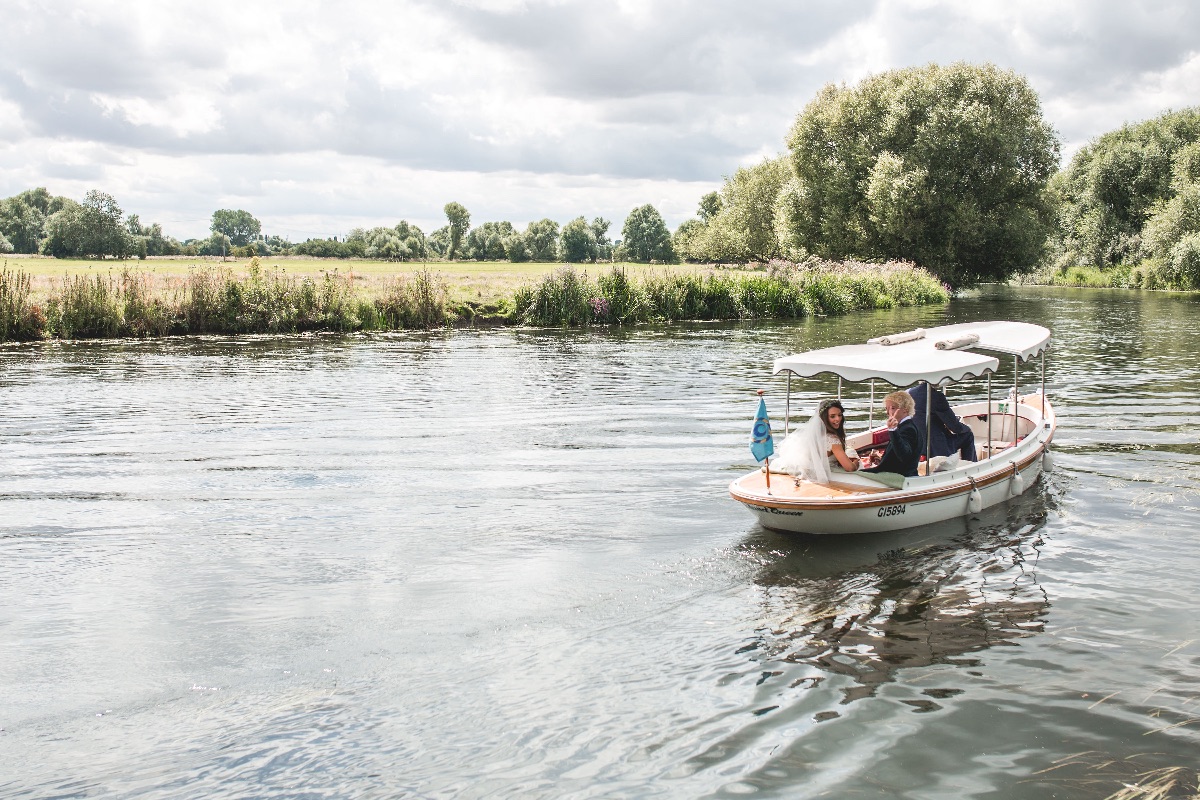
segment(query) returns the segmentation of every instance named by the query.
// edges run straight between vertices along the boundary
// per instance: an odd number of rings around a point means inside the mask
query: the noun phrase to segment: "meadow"
[[[701,320],[788,318],[848,313],[855,310],[947,302],[949,293],[932,275],[907,263],[868,264],[857,262],[773,262],[758,269],[724,269],[695,265],[593,264],[586,268],[552,263],[440,262],[424,264],[306,259],[251,259],[246,262],[190,259],[153,259],[124,262],[14,258],[0,265],[0,341],[210,334],[286,333],[312,331],[358,332],[482,325],[577,326]]]
[[[263,257],[258,260],[261,267],[294,276],[318,279],[327,274],[348,275],[369,292],[393,280],[427,271],[435,272],[444,278],[450,301],[492,305],[513,294],[519,286],[537,280],[563,266],[562,262],[444,261],[410,262],[358,259],[340,260],[310,257]],[[43,256],[7,255],[8,269],[29,272],[35,294],[43,295],[51,292],[58,281],[66,277],[115,274],[127,271],[147,275],[153,285],[164,287],[198,269],[220,268],[243,274],[251,267],[251,259],[185,256],[151,257],[143,260],[89,259],[61,259]],[[593,273],[615,267],[626,270],[630,275],[640,275],[659,268],[650,265],[627,262],[602,263],[579,267]],[[691,265],[675,265],[672,269],[699,273],[703,268]],[[744,272],[740,267],[731,271]]]

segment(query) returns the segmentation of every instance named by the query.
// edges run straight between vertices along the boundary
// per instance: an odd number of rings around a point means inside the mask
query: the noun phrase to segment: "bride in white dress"
[[[772,471],[787,473],[813,482],[828,483],[831,477],[831,470],[837,468],[847,471],[855,471],[860,467],[860,461],[854,449],[846,445],[844,429],[844,408],[839,400],[831,399],[821,402],[817,412],[806,423],[788,436],[776,452],[771,464]]]

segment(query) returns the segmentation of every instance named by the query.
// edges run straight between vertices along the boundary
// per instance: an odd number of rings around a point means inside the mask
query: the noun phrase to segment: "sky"
[[[736,169],[784,152],[787,129],[826,83],[850,85],[888,69],[957,61],[988,62],[1024,75],[1041,98],[1044,118],[1057,130],[1066,160],[1087,141],[1123,124],[1200,103],[1200,3],[1102,0],[847,0],[821,3],[804,0],[494,0],[428,1],[94,0],[0,0],[0,198],[37,186],[79,200],[91,188],[111,193],[125,210],[181,239],[206,236],[214,209],[243,208],[262,220],[264,232],[299,241],[408,220],[429,232],[445,224],[442,206],[455,200],[469,209],[473,223],[604,216],[617,234],[630,209],[651,202],[673,228],[696,213],[697,201]]]

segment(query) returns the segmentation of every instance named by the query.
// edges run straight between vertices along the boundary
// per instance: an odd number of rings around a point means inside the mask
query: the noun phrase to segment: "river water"
[[[1200,531],[1198,299],[1164,294],[1021,288],[984,291],[936,309],[908,309],[794,323],[685,325],[627,330],[458,332],[403,335],[37,344],[0,349],[0,797],[533,797],[1105,798],[1154,768],[1196,767],[1200,730]],[[780,429],[785,383],[769,375],[774,356],[924,325],[1006,317],[1047,325],[1055,335],[1045,379],[1060,416],[1052,471],[1020,498],[974,517],[905,533],[839,539],[766,532],[725,492],[729,481],[754,465],[747,446],[759,386]],[[795,385],[793,423],[837,385],[826,380]],[[848,392],[851,428],[863,423],[865,394]],[[1033,364],[1021,369],[1026,390],[1041,380]]]

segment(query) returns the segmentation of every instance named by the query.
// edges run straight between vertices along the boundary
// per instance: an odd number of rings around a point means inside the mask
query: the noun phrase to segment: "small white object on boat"
[[[765,528],[797,533],[842,534],[888,531],[917,527],[975,513],[1020,494],[1033,484],[1049,460],[1043,458],[1056,429],[1056,417],[1045,391],[1045,358],[1051,334],[1045,327],[1022,322],[988,321],[935,327],[875,338],[863,344],[832,347],[779,358],[774,363],[774,373],[789,373],[787,416],[790,412],[791,376],[811,377],[829,373],[852,382],[881,380],[901,388],[921,382],[940,384],[987,376],[987,399],[953,406],[954,413],[974,431],[978,462],[930,459],[921,463],[921,476],[904,478],[901,486],[885,485],[869,473],[837,471],[827,483],[816,483],[772,471],[769,491],[766,473],[760,468],[731,482],[730,495],[749,509]],[[999,367],[999,358],[976,350],[1014,358],[1014,385],[1003,399],[992,399],[992,376]],[[1038,392],[1020,394],[1019,364],[1041,356],[1041,384]],[[869,424],[869,429],[847,437],[847,445],[862,453],[878,445],[887,429]]]

